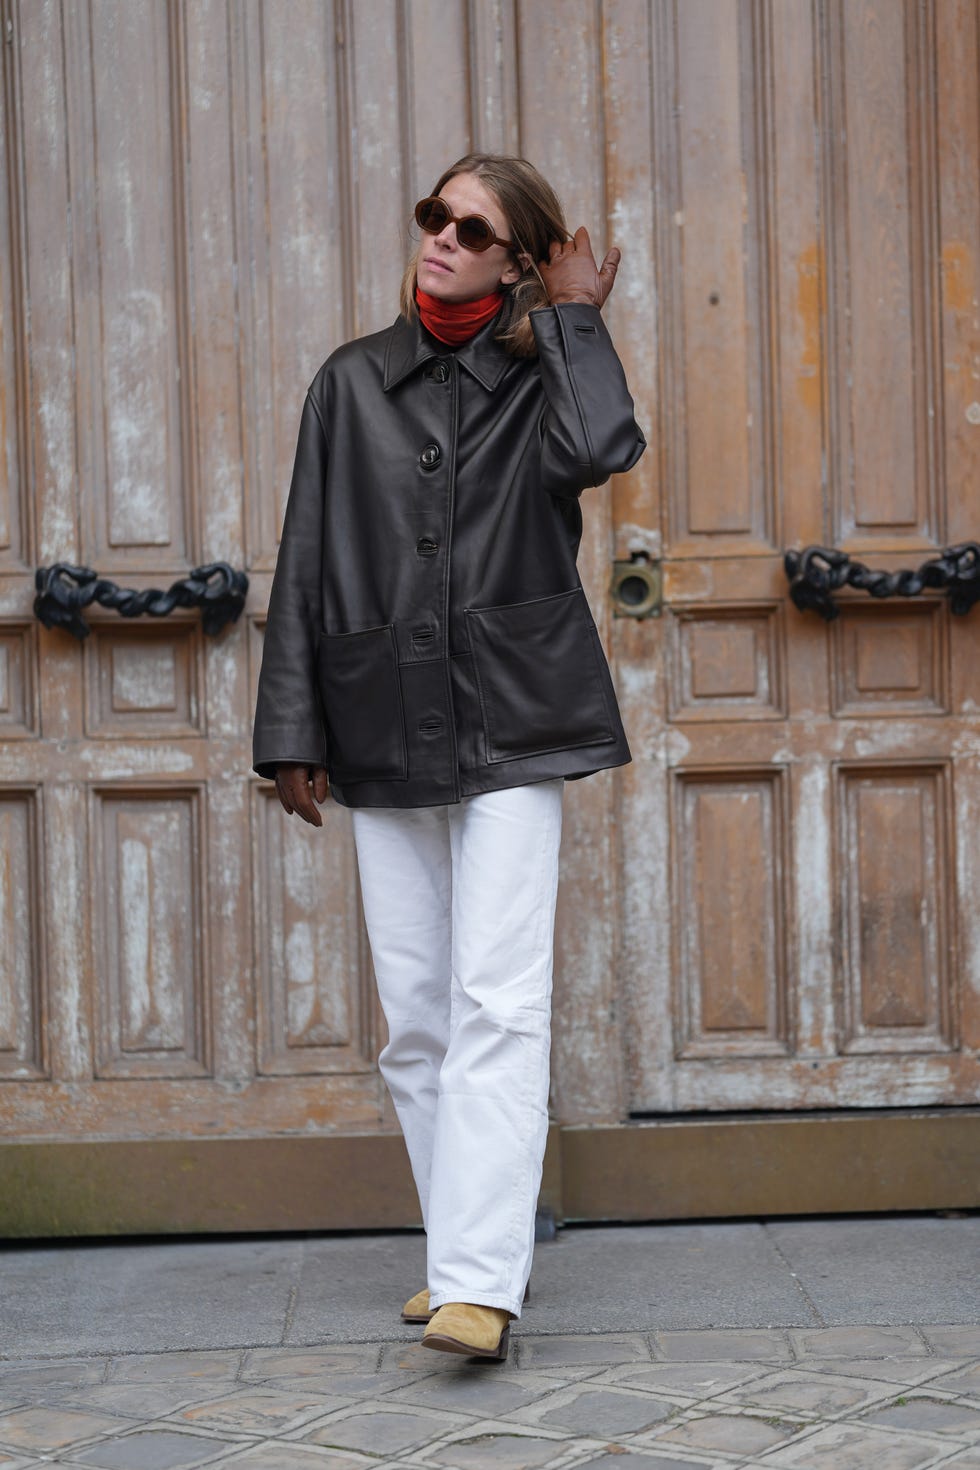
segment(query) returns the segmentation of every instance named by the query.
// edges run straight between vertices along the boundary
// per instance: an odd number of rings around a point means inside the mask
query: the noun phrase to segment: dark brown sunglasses
[[[456,217],[442,197],[431,196],[421,200],[416,204],[414,213],[416,222],[422,230],[435,235],[440,234],[449,223],[455,223],[458,245],[475,252],[483,252],[496,244],[513,251],[516,247],[513,242],[501,239],[495,235],[492,224],[484,217],[476,214]]]

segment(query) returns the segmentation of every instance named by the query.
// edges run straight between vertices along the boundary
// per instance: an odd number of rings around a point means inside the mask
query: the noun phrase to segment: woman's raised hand
[[[322,817],[314,802],[322,805],[327,797],[329,788],[326,769],[320,766],[312,767],[305,764],[279,763],[276,769],[275,783],[278,797],[287,814],[298,813],[303,820],[317,827],[322,826]]]
[[[608,251],[600,269],[596,264],[587,229],[583,226],[576,231],[573,239],[565,242],[554,241],[551,245],[548,260],[539,262],[538,269],[546,287],[551,305],[574,302],[602,307],[613,286],[621,256],[619,249],[614,247]]]

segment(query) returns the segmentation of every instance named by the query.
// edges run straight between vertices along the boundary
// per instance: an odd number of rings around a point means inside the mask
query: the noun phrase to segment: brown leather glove
[[[278,797],[287,814],[298,813],[303,820],[317,827],[322,827],[322,817],[314,802],[322,805],[327,797],[329,789],[326,769],[320,766],[312,767],[304,764],[280,763],[276,769],[275,783]]]
[[[602,307],[612,288],[621,257],[620,249],[613,247],[607,252],[601,267],[597,268],[587,229],[583,225],[575,233],[573,240],[564,242],[555,241],[550,245],[549,260],[538,262],[538,270],[545,284],[551,305],[574,302]]]

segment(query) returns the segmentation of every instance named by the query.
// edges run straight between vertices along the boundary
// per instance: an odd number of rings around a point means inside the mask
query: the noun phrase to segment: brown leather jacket
[[[306,398],[267,623],[254,727],[253,767],[271,778],[279,761],[327,766],[332,796],[347,807],[415,807],[453,802],[466,795],[563,776],[575,779],[631,759],[604,653],[575,567],[582,529],[580,493],[633,466],[645,448],[621,365],[597,307],[565,303],[531,313],[538,357],[514,358],[495,339],[496,321],[456,350],[443,349],[418,323],[399,317],[390,328],[338,348],[317,373]]]

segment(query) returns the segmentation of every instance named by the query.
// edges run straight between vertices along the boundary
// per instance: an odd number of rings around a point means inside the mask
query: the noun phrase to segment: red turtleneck
[[[416,287],[415,297],[420,317],[425,328],[440,341],[449,345],[456,346],[468,340],[498,313],[504,296],[498,291],[479,299],[465,302],[443,302]]]

